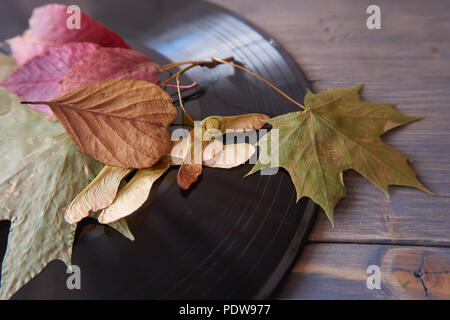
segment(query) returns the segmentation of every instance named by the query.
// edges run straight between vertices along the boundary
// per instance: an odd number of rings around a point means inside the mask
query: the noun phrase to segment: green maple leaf
[[[0,219],[11,221],[6,253],[3,260],[0,293],[0,298],[8,298],[22,286],[35,276],[51,261],[56,259],[61,260],[70,266],[72,249],[76,225],[68,224],[64,219],[64,210],[81,190],[89,184],[102,168],[102,164],[78,150],[67,135],[59,122],[46,120],[43,114],[21,104],[19,98],[7,90],[0,87]],[[132,237],[125,220],[110,225],[128,237]]]
[[[389,185],[401,185],[414,187],[423,191],[430,192],[417,179],[415,174],[408,164],[408,157],[382,141],[380,135],[395,127],[415,121],[421,118],[406,115],[396,110],[394,104],[366,102],[360,99],[358,93],[361,85],[345,89],[332,89],[315,95],[309,91],[305,97],[305,111],[289,113],[269,120],[274,129],[278,129],[279,140],[272,143],[272,131],[258,142],[263,155],[279,151],[279,167],[285,168],[290,175],[296,189],[297,201],[303,197],[308,197],[323,208],[332,223],[334,207],[345,194],[345,189],[342,175],[345,170],[353,169],[368,179],[387,194]],[[271,167],[274,165],[260,158],[249,174],[254,173],[263,168]]]

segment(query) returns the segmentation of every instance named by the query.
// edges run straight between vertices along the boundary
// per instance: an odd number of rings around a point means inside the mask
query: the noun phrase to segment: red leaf
[[[114,47],[131,48],[119,35],[112,31],[102,24],[81,12],[81,29],[67,29],[67,19],[71,16],[67,12],[67,7],[63,5],[51,4],[34,9],[29,22],[30,27],[24,34],[8,40],[10,46],[14,57],[20,65],[25,63],[33,57],[42,53],[49,47],[61,45],[73,42],[89,42],[97,44],[104,47]]]
[[[15,93],[24,100],[33,101],[51,101],[59,95],[60,81],[69,71],[72,67],[85,57],[89,55],[97,49],[99,46],[91,43],[71,43],[61,46],[48,48],[43,54],[38,55],[15,71],[9,78],[0,83],[0,85]],[[32,105],[31,107],[36,110],[47,113],[51,113],[50,108],[46,105]]]
[[[132,49],[116,48],[100,48],[81,61],[73,67],[61,82],[60,94],[64,94],[100,81],[116,78],[142,80],[159,84],[159,78],[157,72],[158,65],[153,62],[143,54]]]

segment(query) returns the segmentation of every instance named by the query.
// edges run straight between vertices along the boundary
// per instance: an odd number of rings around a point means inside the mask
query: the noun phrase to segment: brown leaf
[[[78,222],[84,218],[89,216],[90,212],[95,212],[108,206],[112,203],[115,198],[121,181],[126,176],[133,170],[109,166],[105,166],[95,179],[81,192],[77,196],[72,202],[66,210],[65,215],[65,219],[68,223],[73,224]]]
[[[148,197],[151,189],[154,182],[164,174],[170,166],[170,162],[163,159],[157,163],[157,164],[150,168],[138,170],[131,180],[121,189],[114,200],[111,205],[102,211],[98,218],[99,222],[106,224],[116,221],[131,214],[141,207]]]
[[[47,103],[60,121],[71,138],[80,150],[89,154],[96,159],[107,165],[126,168],[149,168],[159,161],[162,156],[169,153],[171,149],[170,134],[167,129],[168,125],[175,120],[177,113],[176,109],[172,104],[172,100],[169,94],[153,83],[144,81],[117,79],[113,79],[96,83],[66,94]]]

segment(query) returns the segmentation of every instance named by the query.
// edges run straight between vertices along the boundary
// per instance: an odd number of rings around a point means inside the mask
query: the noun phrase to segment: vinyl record
[[[79,224],[73,251],[73,263],[81,269],[81,290],[69,290],[66,285],[67,275],[65,265],[59,261],[52,262],[38,275],[12,297],[18,299],[142,299],[191,299],[268,298],[295,261],[308,234],[317,208],[311,201],[306,199],[296,202],[295,190],[287,172],[281,169],[274,175],[254,175],[242,178],[252,167],[248,164],[229,170],[205,168],[199,180],[187,191],[181,191],[176,182],[177,168],[173,168],[158,181],[145,205],[127,220],[136,240],[131,242],[115,231],[88,219]],[[77,4],[85,12],[121,35],[133,48],[146,54],[159,64],[175,61],[208,59],[212,56],[223,58],[234,55],[236,61],[259,74],[279,87],[295,99],[301,101],[309,85],[300,69],[284,50],[271,38],[233,13],[203,1],[157,0],[148,1],[132,0],[59,1],[65,4]],[[212,115],[231,115],[260,112],[273,116],[300,110],[262,82],[230,66],[220,65],[214,69],[196,68],[189,70],[183,78],[183,82],[198,81],[200,85],[183,93],[186,98],[185,106],[194,118],[199,119]],[[44,1],[13,0],[0,2],[0,40],[22,33],[27,27],[27,21],[34,7],[48,3]],[[2,253],[5,249],[9,224],[3,221],[0,225]]]

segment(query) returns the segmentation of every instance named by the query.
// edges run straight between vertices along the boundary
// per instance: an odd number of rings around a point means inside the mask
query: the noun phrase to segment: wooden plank
[[[302,253],[298,262],[276,293],[276,298],[287,299],[450,299],[450,249],[444,248],[411,247],[380,245],[336,244],[308,244]],[[371,265],[379,266],[381,277],[381,289],[367,289],[367,278],[373,274],[367,274],[367,268]]]
[[[316,91],[321,91],[331,87],[345,87],[364,82],[363,96],[366,100],[397,103],[399,110],[414,115],[425,116],[423,120],[384,135],[385,141],[414,158],[413,167],[424,184],[436,194],[431,196],[409,188],[395,187],[390,188],[390,198],[386,199],[382,192],[354,172],[347,172],[344,177],[349,196],[338,205],[335,217],[336,225],[333,229],[322,213],[319,218],[310,237],[311,241],[341,242],[390,243],[417,245],[450,246],[450,115],[450,68],[448,62],[450,54],[450,21],[448,17],[450,2],[444,0],[429,2],[419,1],[376,1],[381,8],[381,30],[367,30],[366,25],[368,3],[355,0],[322,0],[310,1],[288,0],[270,1],[212,0],[242,15],[268,32],[288,50],[306,73]]]

